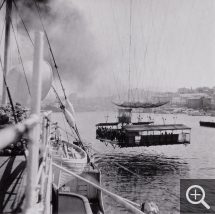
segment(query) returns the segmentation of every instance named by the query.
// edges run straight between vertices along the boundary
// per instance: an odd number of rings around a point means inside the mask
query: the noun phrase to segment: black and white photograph
[[[131,214],[202,214],[215,213],[215,0],[0,0],[0,214]]]

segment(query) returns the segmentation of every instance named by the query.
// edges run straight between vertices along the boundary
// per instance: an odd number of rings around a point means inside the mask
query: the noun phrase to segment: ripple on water
[[[102,174],[102,184],[109,190],[119,195],[137,203],[140,204],[145,201],[153,201],[160,207],[161,213],[175,213],[179,212],[179,178],[184,177],[189,170],[189,168],[186,162],[177,157],[173,158],[168,158],[163,155],[149,154],[140,154],[136,153],[128,154],[121,153],[117,154],[97,154],[95,158],[95,162],[101,170]],[[106,207],[112,211],[116,208],[115,212],[120,213],[126,213],[126,211],[109,197],[105,197],[104,201]],[[113,206],[111,209],[107,206]]]
[[[190,178],[213,179],[215,175],[214,160],[215,162],[215,130],[211,128],[199,127],[199,121],[210,119],[206,117],[192,117],[185,115],[177,115],[177,121],[173,121],[173,115],[165,115],[166,123],[173,124],[175,123],[184,124],[192,128],[191,144],[186,147],[181,145],[175,146],[165,146],[129,148],[120,149],[118,148],[114,149],[110,146],[107,147],[102,143],[95,139],[95,124],[99,123],[104,121],[104,112],[76,112],[76,122],[82,138],[91,143],[93,148],[98,152],[95,156],[95,161],[102,171],[102,185],[109,190],[121,196],[131,200],[137,203],[141,203],[147,201],[154,201],[158,206],[162,213],[169,214],[179,214],[179,187],[180,179],[185,178]],[[105,207],[108,211],[107,214],[113,213],[126,214],[128,212],[114,201],[108,197],[104,197]],[[52,120],[55,121],[57,120],[62,127],[64,126],[63,117],[58,113],[53,115]],[[116,121],[117,112],[109,112],[109,121]],[[162,124],[162,115],[154,115],[155,123]],[[134,122],[138,116],[132,113]],[[143,114],[142,117],[147,119],[147,114]],[[69,130],[68,125],[66,130]]]

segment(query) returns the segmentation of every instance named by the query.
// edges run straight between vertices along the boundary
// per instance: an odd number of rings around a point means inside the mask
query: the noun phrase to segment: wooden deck
[[[11,213],[16,209],[19,202],[21,202],[20,206],[21,205],[24,198],[24,194],[26,165],[26,161],[24,156],[3,156],[5,157],[0,157],[0,179],[1,177],[0,184],[0,213]]]

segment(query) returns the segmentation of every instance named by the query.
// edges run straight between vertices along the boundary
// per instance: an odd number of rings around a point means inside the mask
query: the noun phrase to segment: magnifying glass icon
[[[206,207],[208,209],[210,209],[210,206],[204,201],[205,197],[205,192],[203,188],[201,186],[197,185],[193,185],[189,187],[186,192],[186,197],[188,201],[192,204],[200,204],[200,203]],[[196,192],[196,189],[200,189],[201,190],[201,194]],[[191,196],[195,198],[195,199],[191,200],[190,198]],[[195,190],[191,192],[192,189],[193,189]],[[195,200],[197,199],[198,197],[198,200]]]

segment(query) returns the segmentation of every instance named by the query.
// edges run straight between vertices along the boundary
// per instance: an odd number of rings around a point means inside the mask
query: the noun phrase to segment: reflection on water
[[[166,124],[172,124],[176,123],[186,125],[192,127],[191,138],[191,144],[186,147],[182,145],[172,146],[164,146],[142,147],[115,149],[111,146],[107,146],[95,139],[95,124],[106,121],[104,112],[83,112],[81,113],[76,113],[76,121],[82,138],[91,143],[92,147],[97,151],[94,156],[95,162],[102,171],[102,185],[107,189],[119,195],[139,204],[148,201],[154,201],[158,206],[162,213],[169,214],[179,214],[179,189],[180,179],[184,178],[211,179],[215,178],[215,169],[214,165],[215,157],[215,129],[211,128],[199,127],[199,120],[210,120],[210,118],[204,117],[195,117],[184,115],[177,115],[177,122],[174,115],[154,115],[155,124],[162,124],[164,116],[166,120]],[[104,195],[104,203],[107,214],[115,213],[126,214],[128,212],[114,201],[108,197]],[[61,114],[57,113],[52,116],[53,121],[59,120],[61,126],[65,126]],[[109,114],[109,122],[116,122],[116,113],[113,112]],[[133,114],[133,121],[137,120],[137,115]],[[147,119],[147,114],[143,114],[143,118]],[[66,130],[69,130],[68,125]]]

